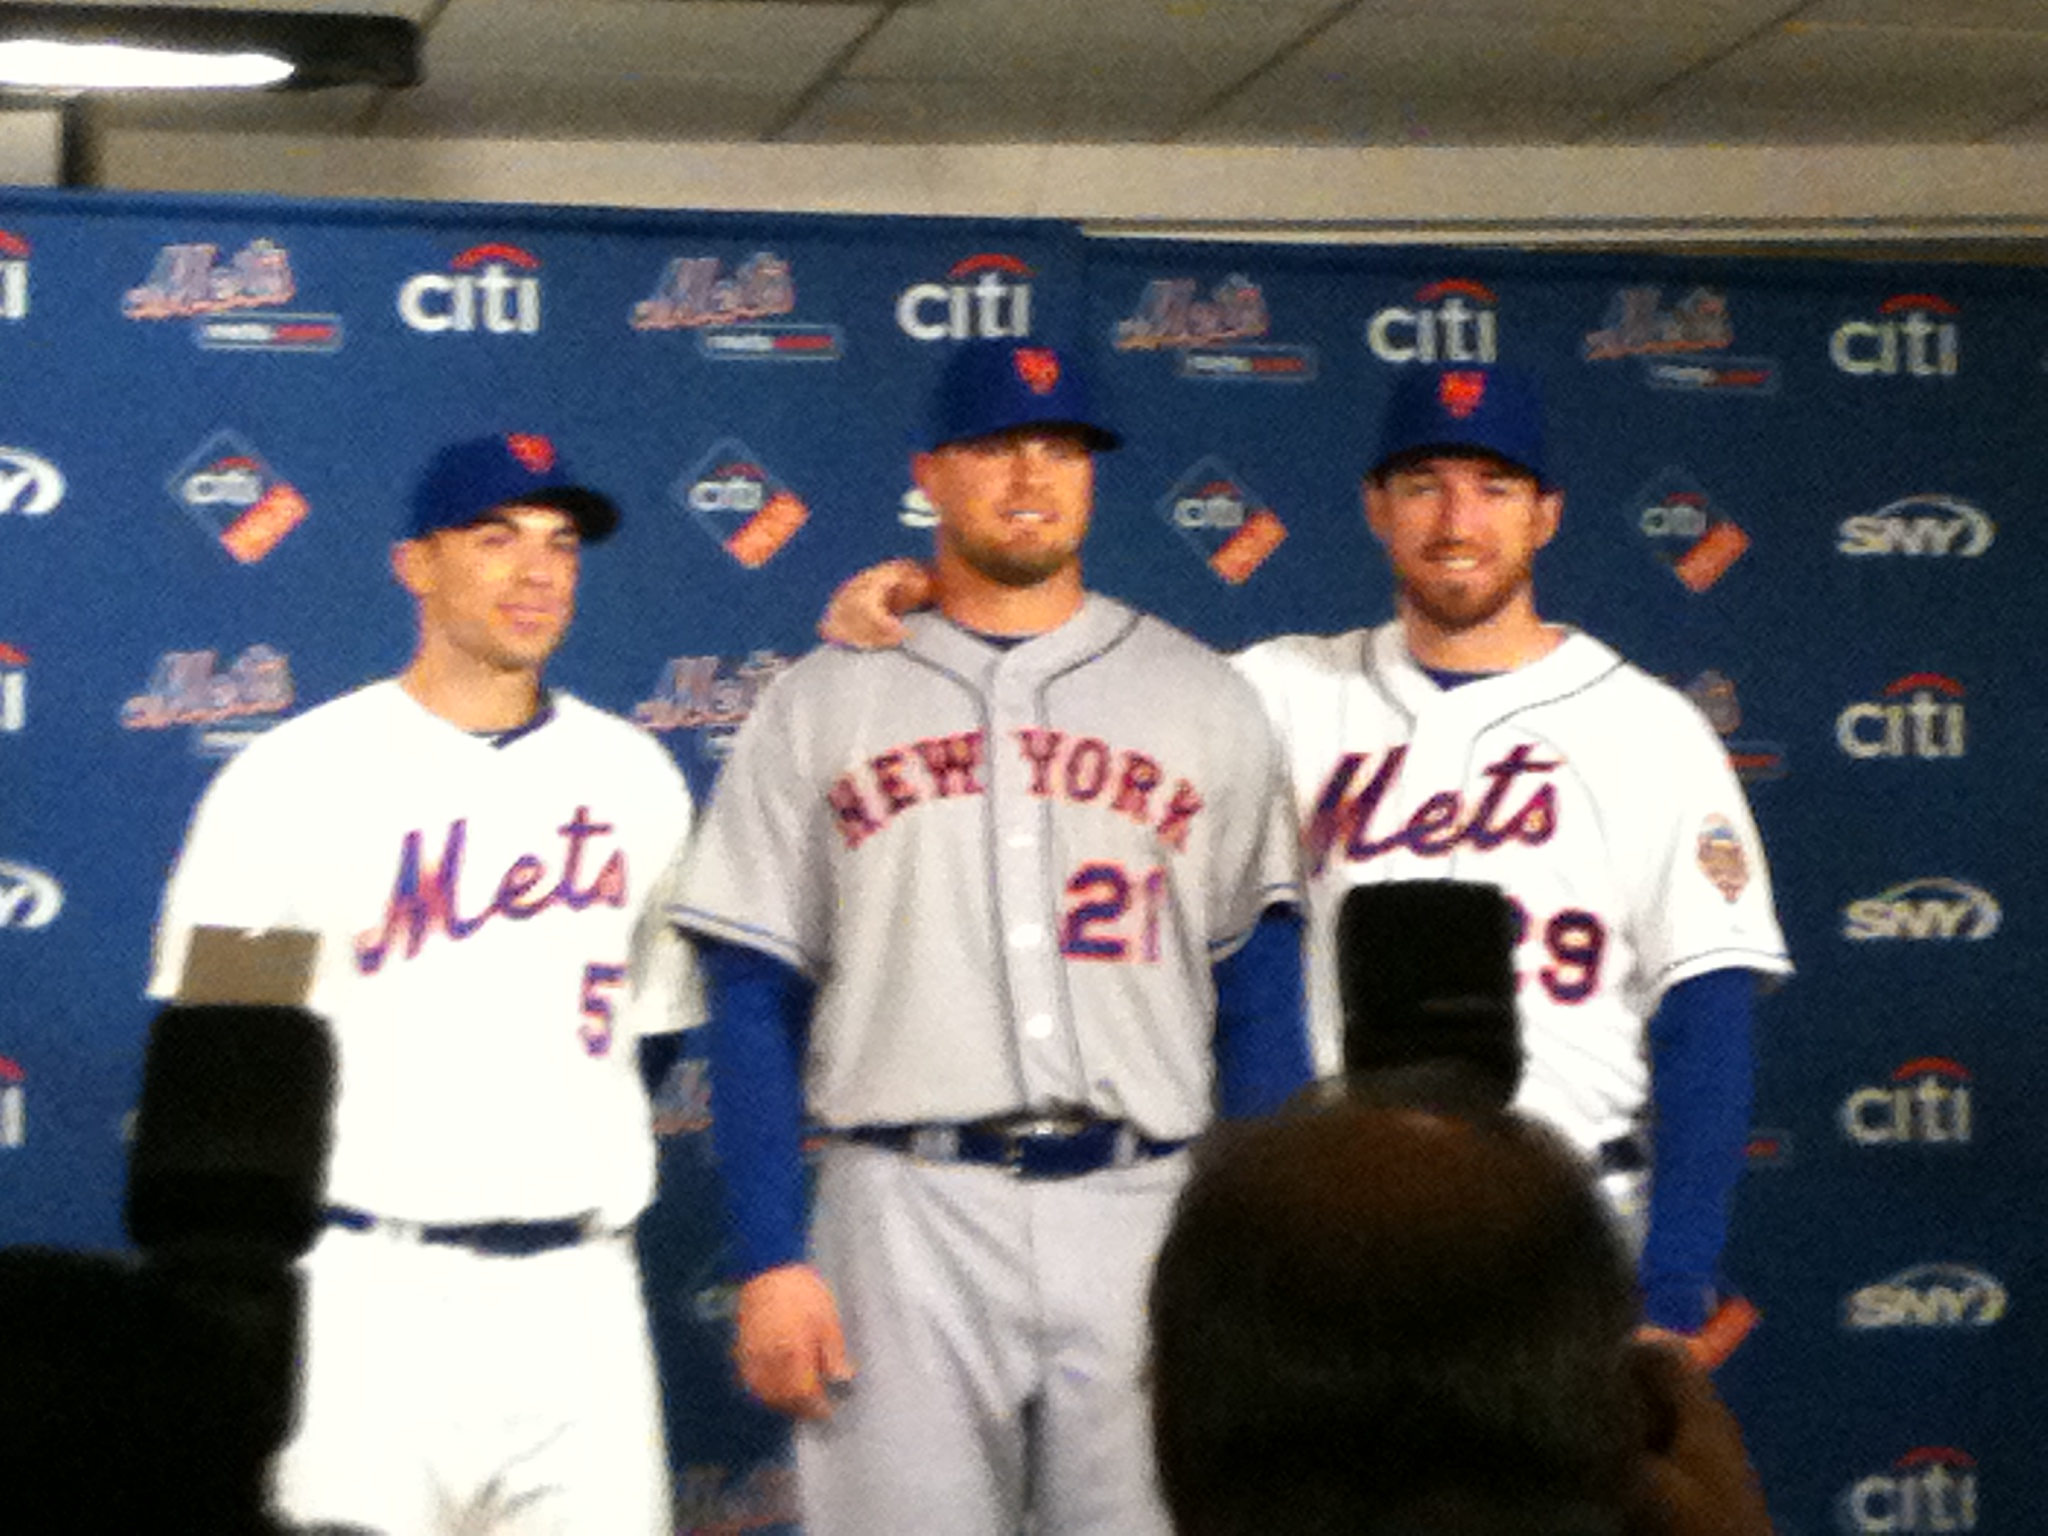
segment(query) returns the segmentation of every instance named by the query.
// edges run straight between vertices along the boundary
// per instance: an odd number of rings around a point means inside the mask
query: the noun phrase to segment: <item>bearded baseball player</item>
[[[384,1533],[668,1533],[672,1524],[658,1393],[643,1313],[632,1227],[652,1193],[655,1163],[635,1040],[695,1022],[693,982],[653,892],[690,826],[689,791],[663,749],[628,723],[543,685],[542,671],[571,620],[582,548],[608,537],[619,519],[613,502],[582,484],[545,436],[510,434],[457,443],[436,456],[418,485],[391,566],[418,609],[418,646],[404,673],[340,697],[262,736],[220,773],[199,804],[164,901],[151,994],[175,996],[195,927],[310,930],[321,940],[306,1005],[331,1024],[339,1061],[327,1227],[309,1255],[301,1422],[276,1471],[276,1500],[287,1517]]]
[[[771,686],[740,736],[688,859],[675,919],[699,938],[710,989],[718,1138],[743,1272],[735,1351],[744,1382],[762,1401],[796,1416],[805,1528],[816,1536],[1019,1531],[1135,1536],[1162,1531],[1141,1382],[1143,1292],[1193,1138],[1215,1115],[1263,1112],[1306,1083],[1295,841],[1275,745],[1249,688],[1223,660],[1177,631],[1083,587],[1080,550],[1093,510],[1093,452],[1114,447],[1069,359],[1049,348],[973,342],[950,358],[912,474],[936,511],[935,610],[913,616],[900,650],[815,650]],[[825,1135],[807,1247],[800,1148],[806,1119]]]
[[[1719,1304],[1719,1262],[1748,1127],[1754,978],[1791,971],[1775,918],[1764,856],[1742,792],[1712,731],[1691,703],[1590,636],[1540,619],[1534,600],[1533,561],[1558,530],[1564,493],[1549,472],[1541,395],[1529,375],[1493,368],[1408,368],[1395,385],[1363,492],[1367,522],[1392,566],[1398,611],[1388,624],[1338,635],[1276,637],[1235,658],[1260,695],[1290,763],[1308,888],[1311,1027],[1320,1068],[1335,1070],[1342,1042],[1332,938],[1344,891],[1360,883],[1436,877],[1498,884],[1512,900],[1520,927],[1518,1001],[1527,1060],[1518,1106],[1556,1123],[1605,1171],[1605,1186],[1636,1243],[1647,1321],[1661,1331],[1695,1336]],[[922,602],[927,573],[901,561],[856,577],[828,615],[825,633],[850,642],[893,644],[897,613]]]

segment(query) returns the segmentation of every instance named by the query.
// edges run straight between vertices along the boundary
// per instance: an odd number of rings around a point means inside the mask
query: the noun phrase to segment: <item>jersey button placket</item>
[[[1009,972],[1013,1027],[1025,1098],[1022,1106],[1074,1098],[1071,1065],[1057,1043],[1060,1000],[1060,951],[1056,927],[1061,875],[1049,862],[1045,823],[1047,803],[1031,793],[1031,769],[1018,745],[1017,726],[1034,718],[1029,689],[1021,683],[998,683],[995,697],[997,786],[996,821],[997,888],[1001,905],[999,920]]]

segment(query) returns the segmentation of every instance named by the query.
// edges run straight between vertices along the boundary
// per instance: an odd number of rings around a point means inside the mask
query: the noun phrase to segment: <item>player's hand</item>
[[[739,1293],[735,1358],[743,1384],[752,1395],[771,1408],[800,1418],[825,1419],[832,1415],[831,1389],[851,1381],[855,1372],[848,1358],[836,1304],[827,1284],[814,1268],[800,1262],[765,1271],[745,1282]]]
[[[932,601],[932,580],[924,563],[900,557],[865,569],[844,581],[832,595],[819,625],[819,636],[827,642],[862,650],[893,648],[902,644],[907,634],[899,616],[926,606]]]
[[[1631,1362],[1647,1409],[1647,1436],[1628,1530],[1631,1536],[1773,1536],[1764,1495],[1744,1450],[1740,1429],[1681,1336],[1679,1344],[1642,1339],[1631,1351]]]

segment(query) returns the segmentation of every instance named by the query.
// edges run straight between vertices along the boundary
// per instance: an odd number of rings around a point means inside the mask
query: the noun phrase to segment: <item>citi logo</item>
[[[1390,364],[1491,363],[1497,360],[1496,294],[1477,282],[1453,279],[1431,283],[1416,292],[1413,305],[1383,308],[1367,320],[1365,342],[1375,357]]]
[[[1899,555],[1937,557],[1977,558],[1989,548],[1996,534],[1995,523],[1980,509],[1964,500],[1939,493],[1921,493],[1896,500],[1875,512],[1846,518],[1841,525],[1837,549],[1845,555],[1856,557]]]
[[[26,724],[27,674],[28,656],[16,647],[0,641],[0,733],[10,734],[22,732]]]
[[[1882,701],[1852,704],[1837,717],[1837,740],[1842,752],[1854,759],[1907,758],[1932,759],[1961,758],[1966,752],[1964,687],[1954,680],[1938,674],[1918,673],[1904,676],[1886,687]]]
[[[27,241],[7,230],[0,229],[0,321],[17,322],[26,318],[29,312],[29,262],[30,248]]]
[[[24,448],[0,446],[0,514],[16,512],[29,517],[47,514],[61,503],[66,487],[63,474],[48,460]]]
[[[1843,1530],[1861,1536],[1899,1536],[1903,1533],[1974,1532],[1978,1523],[1978,1471],[1974,1459],[1958,1449],[1929,1447],[1916,1449],[1901,1457],[1889,1471],[1860,1479],[1840,1496],[1839,1511]]]
[[[1960,1064],[1944,1058],[1919,1058],[1896,1068],[1890,1084],[1865,1086],[1852,1091],[1841,1107],[1840,1120],[1845,1134],[1852,1142],[1864,1147],[1907,1144],[1968,1144],[1973,1138],[1971,1074]]]
[[[1900,883],[1873,897],[1852,901],[1845,909],[1844,938],[1858,942],[1897,940],[1916,942],[1987,939],[1998,930],[2002,917],[2000,905],[1985,889],[1948,877],[1924,877]]]
[[[1031,333],[1030,309],[1032,269],[1018,258],[1004,254],[982,253],[967,257],[950,268],[945,283],[917,283],[899,294],[894,312],[900,329],[915,340],[927,342],[1028,337]]]
[[[408,279],[398,290],[397,307],[401,319],[412,330],[431,334],[448,333],[537,334],[541,327],[540,259],[518,247],[497,243],[474,246],[452,259],[448,273],[420,273]]]
[[[1901,294],[1880,305],[1880,321],[1856,320],[1845,322],[1831,334],[1828,353],[1835,367],[1846,374],[1862,376],[1954,377],[1959,371],[1960,344],[1957,306],[1931,294]]]
[[[1927,1263],[1910,1267],[1894,1276],[1854,1291],[1845,1302],[1843,1327],[1853,1330],[1986,1328],[1996,1323],[2007,1311],[2008,1297],[2005,1287],[1992,1275],[1956,1264]]]
[[[15,928],[32,931],[48,927],[61,911],[64,899],[62,889],[55,880],[43,872],[27,865],[0,860],[0,929]]]
[[[0,1149],[17,1149],[24,1145],[26,1138],[26,1108],[25,1073],[18,1063],[0,1055]]]
[[[1173,525],[1183,529],[1235,530],[1245,522],[1248,511],[1247,494],[1228,478],[1209,482],[1173,499],[1170,514]]]

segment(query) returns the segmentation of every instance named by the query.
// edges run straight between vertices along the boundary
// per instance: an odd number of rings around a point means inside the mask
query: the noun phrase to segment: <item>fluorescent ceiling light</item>
[[[260,52],[206,52],[106,43],[73,43],[24,39],[0,42],[0,86],[43,90],[259,88],[278,84],[293,75],[293,65],[283,58]]]
[[[92,90],[266,88],[299,90],[349,84],[404,88],[418,82],[418,27],[406,18],[338,12],[278,11],[235,6],[0,3],[0,90],[11,88],[73,93]]]

